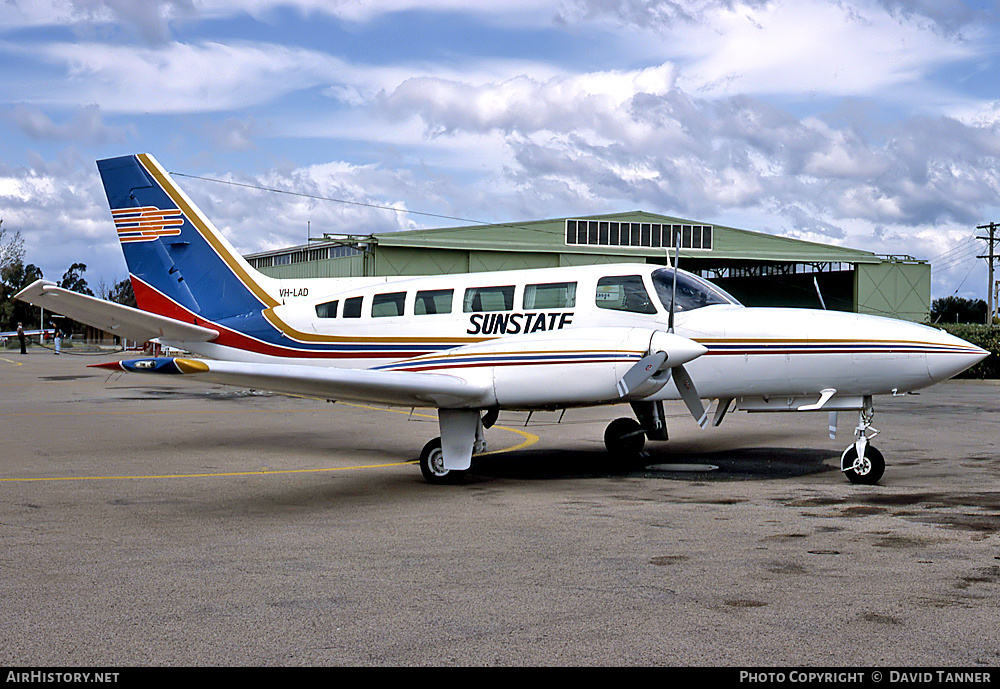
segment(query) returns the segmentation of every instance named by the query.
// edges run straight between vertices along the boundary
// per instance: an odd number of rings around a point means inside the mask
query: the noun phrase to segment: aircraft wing
[[[473,407],[485,406],[484,401],[491,390],[488,384],[478,385],[448,374],[347,369],[303,365],[259,363],[160,357],[156,358],[127,360],[91,365],[98,368],[137,373],[187,375],[196,380],[326,399],[373,402],[404,406]]]
[[[27,337],[43,335],[44,337],[52,334],[54,330],[50,328],[44,329],[23,329],[23,334]],[[16,330],[10,331],[0,332],[0,337],[5,338],[12,338],[17,337],[18,333]]]
[[[78,293],[59,287],[51,281],[37,280],[14,296],[14,298],[66,316],[80,322],[128,339],[144,341],[154,338],[160,338],[176,341],[210,341],[219,336],[218,331]]]

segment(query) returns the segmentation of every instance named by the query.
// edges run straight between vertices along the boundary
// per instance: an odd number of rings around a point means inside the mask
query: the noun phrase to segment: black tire
[[[629,460],[637,459],[644,447],[646,439],[645,433],[639,423],[632,418],[624,417],[612,421],[608,426],[604,435],[604,439],[607,450],[613,457]]]
[[[443,457],[441,437],[433,439],[426,444],[421,453],[419,462],[421,471],[426,481],[433,484],[453,484],[463,481],[467,471],[449,470],[443,468]]]
[[[850,447],[844,457],[843,464],[852,467],[843,472],[851,483],[865,485],[876,485],[885,473],[885,463],[883,455],[876,448],[869,444],[865,450],[865,462],[863,467],[859,469],[852,468],[857,456],[857,450],[855,446]]]

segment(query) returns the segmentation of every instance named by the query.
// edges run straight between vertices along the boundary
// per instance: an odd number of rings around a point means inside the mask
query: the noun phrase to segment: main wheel
[[[883,455],[870,444],[865,447],[865,452],[861,462],[857,462],[858,455],[856,446],[851,446],[845,455],[843,462],[850,467],[844,473],[851,483],[866,485],[875,485],[883,476],[885,469],[885,463]]]
[[[453,484],[459,482],[464,478],[466,471],[462,470],[450,470],[445,468],[440,436],[428,442],[424,447],[420,456],[420,468],[425,480],[433,484]]]
[[[624,417],[612,421],[608,426],[604,435],[604,439],[607,450],[611,455],[625,459],[636,459],[644,447],[646,438],[645,433],[639,423],[631,418]]]

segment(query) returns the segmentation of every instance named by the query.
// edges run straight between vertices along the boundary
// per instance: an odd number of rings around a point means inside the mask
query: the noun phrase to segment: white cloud
[[[758,7],[736,5],[707,13],[703,24],[686,27],[682,34],[671,37],[670,51],[681,58],[685,65],[679,82],[686,90],[716,97],[734,94],[782,94],[803,96],[872,96],[887,88],[916,82],[935,66],[971,57],[972,46],[958,37],[944,35],[912,17],[895,17],[876,5],[831,3],[826,0],[797,0],[793,2],[774,2]]]
[[[198,44],[173,43],[161,48],[126,46],[111,47],[100,43],[51,43],[40,49],[46,60],[66,66],[67,80],[50,84],[38,100],[53,103],[73,104],[81,102],[96,102],[107,112],[134,113],[175,113],[229,110],[265,103],[295,90],[330,83],[344,66],[341,61],[319,52],[270,44],[223,43],[207,42]]]

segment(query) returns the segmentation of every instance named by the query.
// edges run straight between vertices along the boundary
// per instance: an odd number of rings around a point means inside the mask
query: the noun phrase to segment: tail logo
[[[124,243],[153,241],[161,237],[179,235],[184,221],[180,209],[169,209],[163,210],[153,207],[148,207],[112,209],[112,214],[120,242]]]

